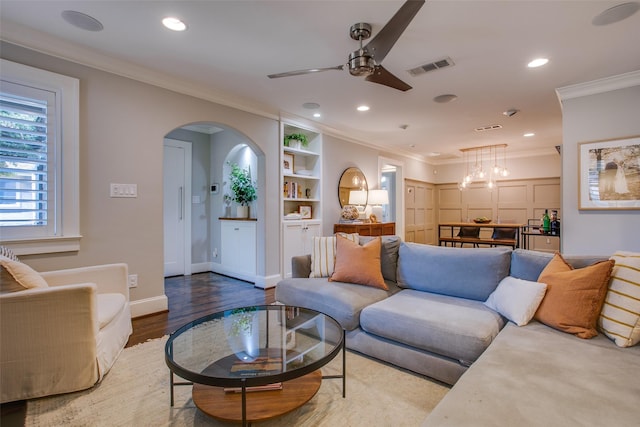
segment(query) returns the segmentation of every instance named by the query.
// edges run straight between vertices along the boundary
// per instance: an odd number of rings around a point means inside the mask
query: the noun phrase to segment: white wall
[[[600,211],[578,210],[578,143],[621,138],[640,135],[640,71],[620,77],[614,77],[558,90],[563,107],[562,209],[563,213],[562,231],[563,235],[562,249],[565,254],[610,254],[617,250],[626,250],[640,252],[640,210],[618,211]]]

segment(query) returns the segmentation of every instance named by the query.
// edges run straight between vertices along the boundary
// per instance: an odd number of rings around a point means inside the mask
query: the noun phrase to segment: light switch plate
[[[110,197],[115,198],[137,198],[137,184],[126,184],[110,183]]]

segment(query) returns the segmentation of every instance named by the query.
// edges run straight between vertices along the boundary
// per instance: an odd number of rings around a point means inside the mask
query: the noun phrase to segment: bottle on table
[[[553,210],[552,212],[551,219],[551,225],[550,223],[551,231],[551,235],[559,235],[560,233],[560,223],[557,217],[557,210]]]
[[[542,221],[543,233],[546,234],[550,234],[550,218],[548,213],[548,209],[545,209],[544,215],[542,217]]]

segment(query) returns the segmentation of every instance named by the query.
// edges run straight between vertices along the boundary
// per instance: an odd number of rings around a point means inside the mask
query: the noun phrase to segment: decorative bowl
[[[493,220],[489,219],[473,219],[473,222],[479,224],[486,224],[491,222]]]

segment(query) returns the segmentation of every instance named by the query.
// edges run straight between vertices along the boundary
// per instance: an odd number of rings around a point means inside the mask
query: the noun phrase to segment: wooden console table
[[[395,235],[395,222],[388,222],[386,223],[342,223],[334,224],[334,233],[340,232],[349,233],[357,233],[364,236],[372,236]]]
[[[454,246],[458,243],[462,244],[467,243],[473,244],[476,247],[481,244],[492,246],[510,246],[515,249],[519,247],[520,237],[520,230],[525,224],[499,223],[484,223],[449,222],[445,223],[440,223],[438,229],[438,238],[440,247],[444,242],[444,246],[450,243]],[[474,227],[482,229],[485,228],[493,230],[497,228],[514,230],[514,238],[495,239],[478,237],[457,237],[456,229],[460,230],[460,227]],[[443,235],[443,230],[449,229],[449,232]]]

